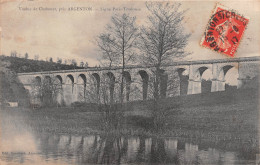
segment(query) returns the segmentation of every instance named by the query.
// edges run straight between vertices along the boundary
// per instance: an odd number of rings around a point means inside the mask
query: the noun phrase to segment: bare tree
[[[62,59],[58,57],[57,59],[57,63],[60,64],[62,64]]]
[[[58,105],[57,99],[57,95],[62,94],[61,84],[57,82],[54,78],[48,77],[44,79],[42,81],[38,79],[34,79],[31,81],[32,87],[32,92],[31,92],[34,104],[42,104],[42,106],[51,106]]]
[[[138,29],[135,24],[136,18],[130,16],[126,14],[120,15],[122,16],[116,15],[112,16],[111,20],[111,24],[108,24],[106,28],[106,32],[99,35],[97,39],[97,44],[103,55],[103,61],[108,61],[109,63],[109,67],[114,66],[122,66],[122,72],[121,93],[121,102],[123,102],[123,74],[125,69],[125,65],[132,62],[134,59],[136,50],[135,52],[134,50],[135,48],[138,35]]]
[[[154,74],[153,91],[154,99],[157,100],[160,98],[160,93],[159,89],[160,83],[164,73],[162,67],[171,63],[177,58],[185,57],[188,53],[184,53],[184,49],[187,44],[188,39],[190,34],[184,34],[182,23],[184,16],[185,11],[180,10],[181,3],[157,2],[147,2],[146,5],[147,9],[150,11],[150,15],[148,17],[148,22],[147,26],[141,28],[140,41],[138,45],[140,50],[142,54],[142,60],[143,64],[155,67]]]
[[[75,68],[77,65],[77,61],[75,59],[71,59],[71,66],[72,64]]]
[[[15,51],[11,51],[11,57],[17,57],[17,52]]]
[[[84,67],[84,62],[82,60],[80,63],[80,67]]]
[[[165,125],[165,121],[168,115],[170,108],[165,107],[158,101],[166,96],[168,76],[162,68],[167,65],[172,63],[176,58],[182,58],[189,54],[185,52],[184,49],[187,44],[188,39],[191,34],[185,34],[183,28],[182,24],[184,17],[185,10],[180,10],[181,3],[157,2],[147,2],[146,6],[150,13],[148,17],[148,21],[147,25],[141,28],[140,41],[138,45],[143,59],[141,60],[144,65],[154,66],[156,68],[152,69],[153,78],[149,80],[152,81],[152,89],[154,101],[153,111],[152,114],[153,114],[154,128],[158,130],[162,130]]]
[[[85,62],[84,68],[88,68],[88,62]]]
[[[29,57],[28,53],[26,52],[24,56],[25,59],[28,59]]]
[[[34,60],[38,61],[39,59],[39,55],[35,55],[34,58]]]

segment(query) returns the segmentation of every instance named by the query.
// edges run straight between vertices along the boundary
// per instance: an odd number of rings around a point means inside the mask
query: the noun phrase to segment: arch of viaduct
[[[35,91],[35,85],[42,86],[44,82],[48,82],[52,81],[59,87],[59,91],[55,99],[59,103],[65,103],[67,106],[74,102],[96,102],[101,100],[103,102],[109,102],[118,100],[118,93],[120,90],[120,84],[123,75],[124,85],[124,89],[123,96],[125,101],[141,100],[152,99],[153,95],[153,72],[155,68],[152,66],[145,67],[139,66],[127,66],[123,74],[122,73],[122,67],[102,68],[93,68],[69,70],[23,73],[18,73],[18,78],[29,91],[31,98],[36,98],[33,94]],[[248,81],[257,76],[258,73],[260,57],[245,57],[241,58],[211,60],[189,61],[178,62],[162,67],[162,72],[160,88],[159,90],[161,97],[170,97],[179,95],[194,94],[202,93],[202,76],[205,71],[208,70],[212,73],[210,92],[225,91],[225,80],[227,72],[232,68],[236,69],[238,73],[238,83],[237,88],[241,88]],[[182,75],[185,71],[186,75]]]

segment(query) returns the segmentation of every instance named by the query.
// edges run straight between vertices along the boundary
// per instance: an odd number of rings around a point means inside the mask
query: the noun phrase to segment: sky
[[[104,28],[110,21],[112,14],[119,14],[127,13],[137,17],[137,25],[141,26],[146,24],[148,12],[143,1],[83,1],[78,0],[73,1],[69,0],[57,1],[37,1],[33,0],[27,1],[22,0],[2,2],[1,7],[1,17],[0,21],[1,31],[1,54],[10,55],[10,51],[15,51],[22,56],[27,52],[32,60],[36,54],[43,60],[51,57],[56,61],[57,57],[64,59],[76,59],[78,63],[81,61],[88,62],[90,66],[99,65],[100,53],[95,43],[95,39],[100,33],[104,32]],[[186,10],[184,22],[184,32],[192,33],[185,51],[192,53],[184,60],[195,60],[218,59],[229,58],[229,57],[200,46],[200,42],[210,17],[216,5],[215,1],[183,1],[181,9]],[[236,57],[259,56],[260,44],[260,1],[222,1],[221,4],[229,8],[234,10],[250,19],[249,23],[245,31],[235,56]],[[93,10],[81,11],[67,11],[71,7],[83,7],[90,8]],[[124,8],[134,8],[134,11],[124,10]],[[50,10],[42,10],[47,8]],[[66,11],[62,10],[64,7]]]

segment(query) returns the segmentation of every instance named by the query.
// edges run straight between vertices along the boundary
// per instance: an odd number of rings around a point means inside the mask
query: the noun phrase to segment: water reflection
[[[248,149],[233,152],[221,150],[216,146],[215,148],[208,144],[191,142],[183,140],[178,140],[174,138],[147,137],[141,136],[136,137],[132,136],[123,136],[110,134],[82,136],[72,135],[63,135],[40,133],[31,132],[21,123],[14,125],[11,119],[7,117],[1,120],[6,122],[1,125],[2,132],[0,141],[1,143],[1,147],[0,164],[24,164],[28,165],[41,164],[107,164],[162,164],[214,164],[228,165],[237,164],[255,164],[255,159],[252,153],[247,154]],[[228,142],[234,145],[238,146],[241,145],[234,142]],[[242,157],[241,155],[247,155]]]
[[[29,164],[30,161],[40,160],[48,164],[60,162],[67,164],[124,164],[128,163],[141,164],[149,164],[153,163],[158,164],[224,164],[230,165],[234,164],[254,164],[254,160],[242,160],[236,152],[227,152],[212,148],[200,150],[198,145],[188,143],[171,138],[166,139],[154,137],[150,138],[144,137],[135,137],[115,136],[110,134],[99,136],[100,135],[84,136],[61,135],[39,134],[32,139],[30,138],[37,147],[37,154],[32,155],[24,154],[13,156],[1,154],[1,160],[5,162],[16,162],[22,164]]]

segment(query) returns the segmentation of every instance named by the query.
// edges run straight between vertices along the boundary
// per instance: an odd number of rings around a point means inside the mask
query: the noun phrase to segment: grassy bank
[[[257,144],[258,103],[257,98],[246,97],[247,93],[242,94],[238,92],[239,96],[234,95],[231,97],[229,102],[220,103],[216,101],[207,105],[206,102],[199,105],[195,105],[199,103],[180,104],[183,106],[174,106],[169,112],[165,121],[166,125],[166,129],[161,132],[155,132],[152,128],[152,119],[146,116],[130,114],[136,110],[132,108],[123,119],[123,125],[121,131],[115,130],[109,132],[113,134],[139,136],[151,136],[174,137],[181,139],[186,139],[197,143],[204,142],[209,142],[213,145],[224,148],[232,148],[233,144],[238,143],[243,145],[236,145],[236,147],[241,147],[249,152],[256,152]],[[56,108],[43,108],[35,110],[18,108],[2,108],[1,113],[1,122],[2,130],[8,129],[8,125],[11,123],[19,128],[24,129],[25,128],[37,133],[42,133],[43,132],[57,134],[82,135],[95,134],[101,134],[106,132],[102,127],[102,115],[94,108],[92,109],[90,105],[88,108],[84,107]],[[206,99],[211,99],[215,96],[207,96]]]

